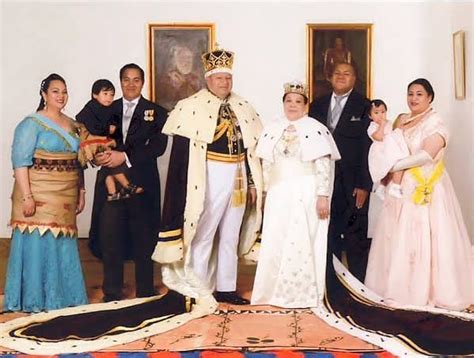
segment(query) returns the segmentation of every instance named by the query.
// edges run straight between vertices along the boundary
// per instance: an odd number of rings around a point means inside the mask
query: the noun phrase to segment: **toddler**
[[[87,162],[93,165],[93,160],[96,154],[109,150],[116,147],[116,142],[118,121],[118,117],[114,115],[111,107],[115,93],[115,88],[109,80],[103,79],[95,81],[92,87],[91,99],[76,117],[77,121],[84,125],[81,129],[80,133],[81,141],[79,155],[79,160],[83,166],[87,166]],[[144,189],[134,184],[128,179],[127,175],[129,171],[128,166],[124,163],[116,168],[103,167],[107,175],[105,181],[108,194],[107,200],[112,201],[127,198],[134,194],[141,194]],[[117,183],[122,187],[119,191],[117,188]]]

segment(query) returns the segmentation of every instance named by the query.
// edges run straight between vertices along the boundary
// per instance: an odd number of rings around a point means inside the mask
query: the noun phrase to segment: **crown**
[[[232,74],[232,70],[234,55],[235,53],[221,49],[219,49],[203,54],[201,58],[205,71],[205,78],[215,73],[224,72]]]
[[[284,93],[286,94],[291,93],[295,93],[300,94],[306,97],[307,99],[308,95],[308,90],[307,85],[299,81],[295,80],[284,84]]]

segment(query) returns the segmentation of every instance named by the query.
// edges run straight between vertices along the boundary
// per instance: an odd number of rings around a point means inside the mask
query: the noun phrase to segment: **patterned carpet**
[[[247,351],[286,350],[314,350],[356,352],[381,352],[380,348],[332,328],[319,319],[309,310],[284,310],[269,306],[240,306],[220,305],[220,309],[215,314],[192,321],[176,329],[143,340],[130,343],[125,345],[112,347],[106,351],[150,351],[163,350],[174,351],[203,350],[243,350]]]
[[[191,321],[173,330],[126,344],[113,346],[96,353],[82,354],[60,355],[62,357],[132,358],[160,357],[211,358],[215,355],[225,358],[240,358],[244,357],[261,358],[286,357],[293,358],[314,357],[392,357],[378,347],[334,329],[315,316],[310,310],[302,309],[297,310],[281,309],[270,306],[234,306],[221,304],[218,311],[211,315]],[[1,313],[0,323],[27,315],[20,313]],[[7,349],[0,347],[0,356],[5,357],[21,356]]]
[[[245,357],[256,358],[281,358],[344,357],[351,358],[394,357],[380,348],[332,328],[318,318],[308,310],[280,310],[274,307],[264,306],[239,306],[221,305],[215,314],[194,320],[174,330],[123,345],[117,345],[101,351],[85,354],[61,354],[60,357],[83,358],[146,358],[150,357],[163,358],[241,358]],[[99,303],[102,297],[101,285],[102,269],[100,261],[90,256],[87,247],[87,240],[80,240],[80,246],[90,303]],[[255,266],[242,266],[239,270],[239,284],[240,292],[245,298],[250,298],[252,288]],[[0,270],[3,274],[0,280],[0,307],[3,307],[3,281],[7,257],[9,240],[0,240]],[[128,298],[134,298],[133,275],[132,265],[127,263],[125,269],[125,282],[124,295]],[[23,313],[0,313],[0,323],[27,316]],[[0,346],[0,357],[13,357],[24,356]],[[157,291],[163,291],[158,270],[157,273]]]
[[[234,351],[191,351],[187,352],[158,352],[152,353],[138,352],[116,352],[102,353],[102,352],[82,354],[64,354],[48,357],[69,358],[393,358],[394,356],[387,352],[379,353],[358,353],[336,352],[299,351],[285,351],[263,352],[250,352],[244,351],[240,352]],[[0,357],[5,358],[30,357],[36,357],[31,355],[0,354]],[[36,356],[40,358],[45,356]]]

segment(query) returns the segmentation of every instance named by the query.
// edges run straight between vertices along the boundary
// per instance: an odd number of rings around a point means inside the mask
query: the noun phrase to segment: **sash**
[[[424,177],[421,167],[416,167],[409,169],[409,173],[413,176],[418,185],[417,185],[413,194],[412,199],[415,204],[421,205],[425,205],[431,202],[431,197],[433,190],[435,184],[441,177],[444,172],[445,167],[443,161],[439,161],[429,177]]]
[[[66,147],[72,151],[77,152],[79,143],[79,138],[73,135],[65,130],[60,126],[50,119],[37,113],[34,113],[28,116],[35,120],[35,121],[48,129],[52,131],[64,140]]]

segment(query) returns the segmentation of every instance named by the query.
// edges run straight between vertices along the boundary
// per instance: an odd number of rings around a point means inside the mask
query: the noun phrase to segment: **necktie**
[[[340,116],[342,112],[342,108],[341,103],[342,99],[346,97],[347,96],[337,96],[337,95],[333,98],[335,98],[335,105],[331,112],[331,120],[329,124],[329,125],[331,132],[335,129],[339,120]]]
[[[127,102],[126,104],[125,102],[126,108],[126,109],[122,119],[122,129],[124,141],[125,141],[133,114],[133,111],[135,104],[131,102]]]

